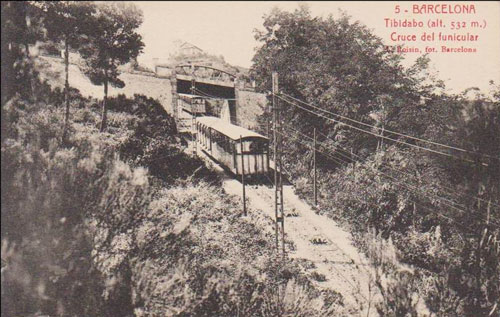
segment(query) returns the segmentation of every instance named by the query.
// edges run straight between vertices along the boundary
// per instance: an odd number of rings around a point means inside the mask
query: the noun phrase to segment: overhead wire
[[[438,212],[438,216],[442,217],[452,222],[455,222],[458,226],[462,226],[461,225],[451,218]],[[315,148],[311,147],[307,144],[306,144],[300,139],[294,136],[291,136],[293,138],[300,143],[316,151],[319,151]],[[355,286],[348,280],[334,267],[333,267],[339,274],[341,276],[353,287],[356,289],[356,286]],[[272,129],[273,132],[285,137],[291,137],[289,136],[291,135],[286,135],[274,129]],[[347,254],[340,248],[337,246],[338,249],[355,263],[355,261]],[[339,162],[339,160],[333,158],[329,155],[320,151],[319,152],[332,159],[336,162]],[[289,174],[290,179],[292,174],[288,172],[284,166],[280,166],[286,174]],[[360,292],[358,293],[366,300],[367,300],[365,296]],[[424,206],[420,206],[426,209],[428,209],[428,208]],[[299,132],[294,129],[290,129],[296,132]],[[329,241],[331,242],[336,245],[333,241]],[[306,136],[310,139],[312,139],[310,137]],[[352,160],[350,157],[348,159]],[[408,198],[411,200],[411,197]],[[358,288],[358,292],[359,290],[359,285]],[[415,204],[417,203],[413,201]]]
[[[374,136],[379,138],[383,138],[389,140],[402,144],[403,144],[422,150],[442,155],[450,157],[471,163],[478,163],[468,159],[458,157],[452,154],[439,151],[424,147],[414,144],[409,143],[395,139],[382,135],[371,132],[349,124],[336,119],[331,118],[321,114],[316,113],[311,110],[289,101],[279,95],[274,95],[279,99],[284,101],[291,105],[293,105],[304,110],[323,118],[340,124],[345,125],[351,128]],[[484,166],[488,166],[488,164],[484,163],[479,163]]]
[[[449,145],[425,139],[416,137],[384,128],[382,128],[363,122],[329,111],[313,105],[304,101],[284,93],[280,93],[284,96],[301,103],[309,106],[313,108],[324,112],[338,117],[345,120],[382,131],[384,133],[386,132],[400,136],[417,141],[418,141],[459,151],[461,152],[473,154],[495,159],[500,160],[500,157],[496,157],[489,155],[472,151],[454,146]]]
[[[474,161],[469,160],[451,155],[453,154],[438,151],[428,148],[404,142],[370,132],[348,124],[344,122],[323,116],[312,111],[294,104],[287,100],[277,95],[274,95],[279,98],[279,99],[303,109],[304,110],[329,120],[336,122],[340,124],[346,125],[352,128],[375,136],[380,137],[413,147],[435,153],[463,160],[474,163]],[[299,139],[295,136],[286,135],[279,131],[273,130],[273,132],[285,137],[292,137],[298,142],[314,150],[319,152],[337,162],[342,161],[349,163],[351,161],[355,162],[358,161],[353,159],[349,156],[347,157],[348,161],[341,158],[333,158],[329,155],[319,150],[315,147],[311,147],[306,143]],[[472,231],[467,227],[465,227],[459,223],[454,219],[447,216],[438,211],[437,210],[437,215],[455,223],[457,226],[461,227],[474,234],[478,234],[476,232]],[[435,142],[430,141],[426,143],[443,146],[448,148],[466,152],[472,153],[476,155],[481,155],[481,154],[450,146],[448,146]],[[392,131],[384,130],[387,132],[406,137],[416,140],[417,138],[401,134],[395,133]],[[452,205],[447,206],[454,208],[462,212],[466,212],[465,211]],[[418,204],[423,208],[431,211],[436,213],[436,210],[431,210],[425,206]],[[290,175],[290,179],[292,174],[289,173],[283,165],[282,167],[283,171]],[[337,150],[339,155],[341,154],[337,146],[331,145]],[[392,177],[388,176],[390,178],[394,181],[400,184],[397,180]],[[407,198],[414,203],[417,204],[411,197]],[[298,131],[292,128],[289,128],[297,133]],[[360,291],[360,295],[364,297],[365,300],[367,300],[361,292]],[[382,172],[377,169],[377,172],[384,174],[386,174]],[[322,146],[323,146],[323,142],[317,142]],[[440,199],[446,200],[446,198],[440,197]],[[453,204],[458,204],[452,201],[449,201]],[[424,142],[429,140],[418,140]],[[487,166],[484,162],[480,164]],[[338,249],[345,254],[342,249]],[[308,135],[307,138],[312,139]],[[354,153],[350,153],[351,155],[355,155]],[[373,127],[371,127],[379,129],[381,128]],[[317,141],[313,139],[315,142]]]
[[[287,128],[301,135],[302,136],[314,141],[314,138],[302,133],[299,131],[293,128],[289,125],[288,124],[284,124]],[[334,146],[336,150],[340,150],[338,154],[343,157],[350,160],[355,161],[347,155],[342,153],[340,148],[332,144],[333,148]],[[323,143],[316,140],[317,145],[324,146],[324,144]],[[348,153],[347,151],[343,150],[344,152]]]

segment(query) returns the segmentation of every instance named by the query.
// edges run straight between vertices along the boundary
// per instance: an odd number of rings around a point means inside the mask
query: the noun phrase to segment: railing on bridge
[[[230,73],[223,70],[208,66],[191,64],[186,64],[182,65],[176,65],[175,70],[176,76],[181,79],[195,79],[198,81],[216,82],[225,86],[230,85],[234,86],[236,76]]]

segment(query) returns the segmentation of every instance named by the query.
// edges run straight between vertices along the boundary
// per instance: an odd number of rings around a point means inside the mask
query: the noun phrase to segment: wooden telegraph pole
[[[316,155],[316,147],[317,149],[316,140],[316,128],[313,129],[314,136],[313,155],[313,162],[314,168],[313,166],[314,171],[313,176],[313,185],[314,201],[314,205],[317,206],[317,174]]]
[[[191,99],[191,103],[190,107],[192,119],[192,131],[191,129],[193,155],[197,155],[197,146],[196,131],[197,133],[196,124],[196,114],[193,105],[193,99]],[[195,79],[193,78],[191,82],[191,93],[194,98],[195,92]]]
[[[279,231],[281,231],[281,238],[283,257],[285,257],[284,225],[283,195],[282,172],[281,147],[282,137],[276,132],[281,131],[281,126],[279,110],[279,103],[276,95],[279,91],[278,86],[278,74],[274,71],[272,74],[273,109],[273,136],[274,158],[274,173],[275,195],[275,224],[276,246],[279,249]],[[280,229],[279,223],[281,223],[281,230]]]
[[[240,139],[241,165],[241,174],[242,185],[243,205],[243,212],[244,216],[247,216],[246,202],[245,183],[245,173],[244,164],[243,145],[242,137],[240,134]]]
[[[268,138],[271,139],[270,130],[271,132],[271,118],[270,118],[266,116],[267,135]],[[272,106],[269,106],[269,104],[266,106],[268,107],[267,110],[269,114],[272,110]],[[273,97],[273,105],[274,103],[274,95]]]

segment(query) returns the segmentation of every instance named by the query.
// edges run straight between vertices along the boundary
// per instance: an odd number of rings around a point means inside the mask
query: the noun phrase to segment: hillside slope
[[[121,89],[109,86],[108,96],[115,96],[122,93],[128,97],[133,97],[134,94],[143,94],[149,97],[157,99],[160,102],[167,112],[172,113],[171,107],[172,103],[171,84],[169,79],[155,77],[151,75],[128,73],[123,72],[120,77],[125,83],[125,87]],[[64,64],[62,59],[54,57],[40,56],[38,60],[41,71],[41,77],[48,80],[49,84],[53,87],[64,88]],[[88,96],[101,99],[104,95],[103,87],[94,85],[90,81],[81,71],[78,66],[74,64],[70,64],[69,71],[69,78],[70,86],[78,89],[83,96]]]
[[[157,99],[168,113],[173,114],[172,103],[172,91],[170,79],[156,77],[152,74],[123,72],[120,77],[125,83],[125,88],[119,88],[109,87],[109,91],[108,95],[111,97],[119,94],[123,94],[128,97],[133,97],[134,94],[142,94],[151,98]],[[237,124],[247,128],[254,129],[257,125],[257,117],[262,113],[267,102],[265,94],[242,90],[238,92]],[[64,88],[64,64],[61,58],[45,56],[39,56],[38,63],[42,78],[47,80],[52,87]],[[94,85],[90,81],[82,72],[76,64],[70,64],[69,71],[69,78],[70,86],[79,90],[82,95],[100,99],[104,97],[103,87]]]

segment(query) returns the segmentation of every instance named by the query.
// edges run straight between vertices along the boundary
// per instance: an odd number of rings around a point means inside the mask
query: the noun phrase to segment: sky
[[[324,1],[306,2],[314,16],[326,17],[331,14],[335,17],[339,17],[341,9],[352,17],[352,21],[358,20],[365,25],[376,35],[382,38],[386,44],[395,44],[391,39],[391,33],[416,35],[418,40],[409,45],[424,50],[428,46],[436,47],[438,52],[430,54],[431,67],[446,84],[450,92],[459,92],[466,88],[474,86],[488,91],[490,79],[500,83],[500,1],[489,2],[471,1],[458,3],[475,7],[475,14],[456,13],[440,14],[413,14],[413,4],[420,6],[426,2],[400,2],[396,1],[378,2],[355,1],[351,2]],[[139,63],[150,64],[153,58],[167,58],[173,47],[172,42],[178,39],[194,44],[210,54],[223,55],[226,61],[234,65],[249,67],[256,48],[259,44],[254,37],[254,29],[263,29],[263,17],[275,6],[287,11],[292,11],[299,7],[299,2],[294,1],[286,2],[260,1],[244,2],[152,2],[134,2],[144,12],[144,21],[139,30],[145,43],[144,53],[139,57]],[[437,43],[421,42],[420,37],[423,32],[449,34],[467,34],[478,35],[478,40],[471,42]],[[424,28],[395,28],[387,27],[384,18],[415,19],[424,23]],[[440,53],[441,45],[452,47],[467,47],[476,48],[476,53]],[[410,66],[421,53],[408,53],[403,65]],[[429,28],[428,22],[442,19],[447,28]],[[485,28],[470,28],[470,21],[479,21]],[[468,25],[465,29],[451,30],[452,21],[456,25]],[[457,3],[448,1],[426,3],[452,5],[452,9]],[[399,4],[399,14],[396,8]]]

